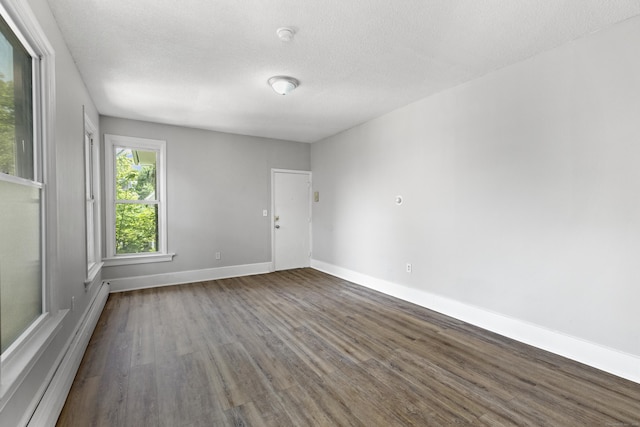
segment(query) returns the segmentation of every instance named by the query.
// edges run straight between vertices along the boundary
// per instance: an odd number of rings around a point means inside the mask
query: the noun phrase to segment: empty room
[[[640,426],[640,1],[632,0],[233,1],[229,0],[0,0],[0,427],[89,426]]]

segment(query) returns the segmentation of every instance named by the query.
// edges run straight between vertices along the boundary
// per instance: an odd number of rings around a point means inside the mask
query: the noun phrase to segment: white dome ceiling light
[[[268,82],[275,92],[281,95],[286,95],[290,93],[298,87],[300,83],[297,79],[291,77],[283,76],[274,76],[269,79]]]
[[[292,40],[295,34],[295,30],[293,28],[285,27],[280,27],[282,28],[278,28],[276,32],[280,40],[284,42],[288,42]]]

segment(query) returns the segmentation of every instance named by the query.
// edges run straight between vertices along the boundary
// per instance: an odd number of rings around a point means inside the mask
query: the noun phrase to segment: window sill
[[[113,266],[124,265],[141,264],[150,263],[167,262],[171,261],[175,255],[175,253],[167,253],[165,254],[154,254],[132,255],[127,255],[119,256],[108,258],[103,259],[104,266],[108,267]]]
[[[14,343],[2,356],[2,380],[0,386],[0,412],[21,384],[52,341],[61,327],[63,321],[70,310],[61,310],[55,315],[45,314],[39,319],[34,322],[30,329],[25,332],[27,338],[21,341]]]

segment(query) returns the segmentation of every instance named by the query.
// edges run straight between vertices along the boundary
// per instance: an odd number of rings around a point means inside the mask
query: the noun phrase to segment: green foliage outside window
[[[14,152],[15,146],[15,112],[14,89],[13,81],[5,81],[5,76],[0,72],[0,172],[12,175],[15,175],[15,156]]]
[[[144,152],[128,149],[117,149],[116,156],[116,238],[116,254],[122,254],[156,252],[158,239],[158,206],[156,202],[156,152]],[[152,163],[144,164],[138,159],[141,157],[154,159]]]

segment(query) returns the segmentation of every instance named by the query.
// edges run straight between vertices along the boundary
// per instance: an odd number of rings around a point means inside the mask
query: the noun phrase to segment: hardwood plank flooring
[[[62,426],[165,426],[169,427],[224,426],[449,426],[456,425],[513,426],[640,426],[640,385],[614,376],[311,269],[301,269],[254,276],[112,294],[97,325],[57,425]]]

